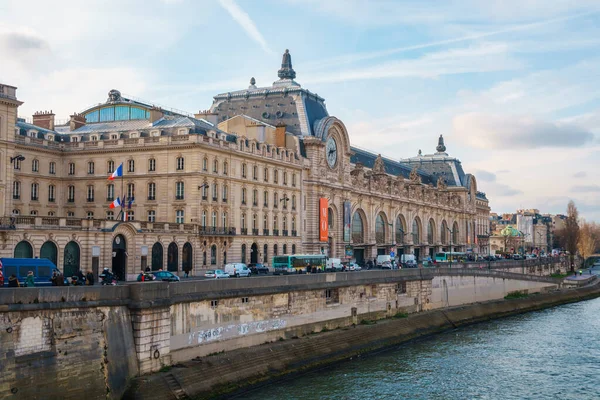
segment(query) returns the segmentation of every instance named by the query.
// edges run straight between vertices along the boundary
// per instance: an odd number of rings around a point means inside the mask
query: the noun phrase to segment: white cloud
[[[489,182],[495,182],[496,180],[496,174],[486,171],[482,170],[478,170],[474,173],[479,182],[480,181]]]
[[[234,0],[219,0],[219,4],[223,7],[248,35],[252,39],[260,45],[265,52],[270,53],[274,53],[269,47],[266,41],[256,26],[254,22],[246,12],[240,7],[237,4]]]
[[[388,62],[372,66],[321,74],[317,73],[307,76],[303,79],[305,83],[313,84],[322,83],[344,82],[359,80],[414,77],[432,79],[442,76],[459,74],[515,70],[524,67],[523,63],[509,55],[508,47],[504,44],[498,43],[484,43],[462,48],[450,49],[426,54],[420,58]]]
[[[572,193],[573,192],[586,193],[595,192],[600,192],[600,185],[576,185],[571,188]]]
[[[498,115],[475,113],[469,113],[456,116],[453,120],[453,134],[465,143],[473,147],[492,150],[519,149],[530,151],[537,148],[546,147],[578,147],[590,142],[595,138],[592,133],[574,125],[541,121],[527,116]]]

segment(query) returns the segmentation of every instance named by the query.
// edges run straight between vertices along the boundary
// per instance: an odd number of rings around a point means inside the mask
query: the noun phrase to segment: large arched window
[[[246,245],[244,244],[242,244],[241,249],[241,261],[242,263],[246,263]]]
[[[397,216],[396,220],[395,239],[397,244],[403,244],[404,242],[404,235],[406,230],[402,221],[402,220],[401,216]]]
[[[459,236],[458,234],[459,232],[458,227],[458,223],[456,222],[454,222],[452,232],[452,244],[458,244],[459,240]]]
[[[440,232],[440,237],[442,244],[448,244],[448,226],[445,220],[443,221],[442,222]]]
[[[435,231],[434,221],[431,219],[430,219],[428,225],[427,230],[427,234],[428,244],[433,246],[435,239],[434,235]]]
[[[263,262],[266,263],[268,262],[268,245],[266,244],[264,244],[263,249]]]
[[[168,271],[175,272],[179,271],[178,270],[178,247],[176,243],[175,242],[171,242],[168,247],[167,262],[167,267]]]
[[[328,208],[328,224],[329,230],[332,230],[334,226],[334,214],[332,209],[330,208]]]
[[[14,258],[33,258],[33,249],[30,243],[26,241],[21,241],[15,246],[14,253]]]
[[[353,243],[364,243],[364,227],[363,220],[359,212],[355,212],[352,221],[352,239]]]
[[[420,239],[421,237],[420,232],[420,228],[418,218],[415,218],[413,221],[412,228],[412,232],[413,244],[416,245],[420,244]]]
[[[152,248],[152,252],[151,267],[153,271],[157,271],[161,269],[163,269],[163,247],[161,243],[159,242],[155,242]]]
[[[385,243],[386,229],[386,222],[385,217],[383,213],[379,213],[376,218],[375,229],[376,242],[377,244],[381,244]]]

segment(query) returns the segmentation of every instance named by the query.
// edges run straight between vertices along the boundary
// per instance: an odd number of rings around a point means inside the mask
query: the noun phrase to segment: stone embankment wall
[[[394,271],[370,271],[358,273],[335,273],[172,283],[158,282],[112,287],[64,287],[0,289],[0,398],[11,396],[16,399],[55,398],[119,398],[131,377],[158,371],[172,364],[212,353],[257,345],[282,338],[301,337],[323,329],[334,329],[360,323],[362,319],[375,320],[401,313],[413,313],[451,305],[500,298],[511,291],[541,292],[558,287],[560,281],[546,277],[479,269],[462,270],[437,268]]]
[[[242,390],[248,386],[305,370],[352,358],[363,353],[399,344],[415,338],[474,323],[600,296],[600,284],[588,287],[535,295],[525,298],[509,300],[501,300],[423,312],[410,315],[397,315],[385,320],[364,322],[333,331],[327,329],[315,330],[305,336],[292,336],[288,340],[267,342],[260,345],[211,355],[179,364],[168,371],[135,380],[124,398],[150,400],[192,398],[197,399],[214,398]],[[318,324],[313,324],[311,328],[317,328]],[[369,315],[364,318],[374,317]]]
[[[104,399],[108,396],[118,399],[127,387],[129,379],[137,375],[137,366],[130,313],[126,306],[120,304],[127,288],[114,287],[89,289],[72,287],[60,288],[44,288],[0,289],[0,398],[29,399]]]

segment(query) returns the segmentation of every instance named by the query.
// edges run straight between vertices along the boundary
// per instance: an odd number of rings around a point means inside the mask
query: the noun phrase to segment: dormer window
[[[129,137],[132,138],[137,138],[139,137],[139,133],[137,132],[134,132],[130,133]]]
[[[36,138],[37,136],[37,131],[31,130],[32,131],[28,131],[28,136],[32,138]]]
[[[160,135],[160,131],[158,130],[154,130],[150,132],[150,136],[153,137],[159,137]]]
[[[79,141],[79,138],[77,137],[73,137],[70,139],[72,140],[70,141],[75,143]]]
[[[188,130],[186,129],[179,129],[178,131],[178,135],[184,135],[188,133]]]
[[[118,138],[118,134],[111,134],[110,137],[112,140],[117,140]]]
[[[98,136],[94,135],[90,136],[90,141],[98,141]]]
[[[46,140],[50,141],[54,141],[54,135],[52,134],[47,134],[46,136]]]

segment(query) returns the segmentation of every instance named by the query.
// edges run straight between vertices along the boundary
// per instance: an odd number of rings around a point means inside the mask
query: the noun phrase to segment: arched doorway
[[[415,217],[412,224],[412,236],[413,242],[415,259],[416,258],[418,262],[421,258],[420,250],[419,246],[421,245],[421,230],[420,221],[418,217]]]
[[[126,280],[126,271],[127,253],[126,240],[121,234],[115,236],[113,240],[112,247],[112,270],[118,280],[122,281]]]
[[[193,268],[193,252],[191,244],[188,242],[186,242],[183,247],[182,258],[182,269],[189,274],[190,270],[191,272]]]
[[[153,245],[152,250],[152,269],[153,271],[157,271],[161,269],[163,269],[163,247],[161,243],[157,242]]]
[[[75,275],[79,271],[80,267],[80,250],[79,246],[76,242],[72,241],[65,246],[64,252],[64,256],[63,271],[65,277],[69,277]]]
[[[48,259],[54,263],[54,265],[57,265],[57,247],[53,242],[49,241],[46,241],[42,246],[40,252],[40,258],[43,258]]]
[[[33,258],[33,249],[30,243],[24,240],[24,241],[19,242],[15,247],[14,252],[14,258]]]
[[[246,263],[246,244],[242,244],[241,249],[241,263]]]
[[[175,272],[179,271],[178,270],[178,247],[176,243],[175,242],[171,242],[168,247],[168,263],[167,267],[168,271]]]
[[[253,263],[258,263],[258,247],[256,243],[253,243],[251,247],[251,251],[250,262]]]

